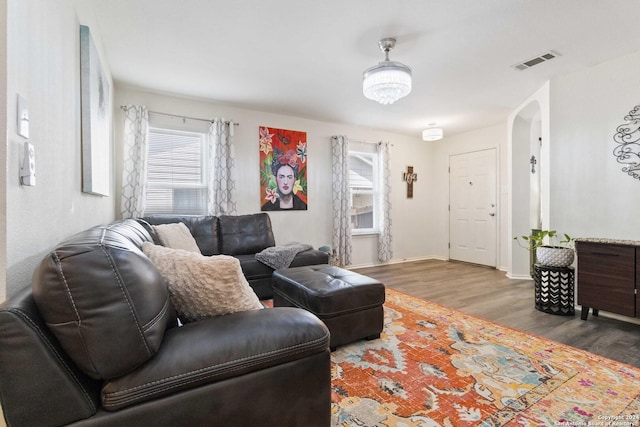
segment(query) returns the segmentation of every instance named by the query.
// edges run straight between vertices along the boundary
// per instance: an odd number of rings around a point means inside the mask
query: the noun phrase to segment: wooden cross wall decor
[[[407,185],[407,198],[413,198],[413,183],[418,180],[417,179],[417,174],[413,172],[413,167],[411,166],[407,166],[407,172],[403,173],[403,180],[406,181]]]

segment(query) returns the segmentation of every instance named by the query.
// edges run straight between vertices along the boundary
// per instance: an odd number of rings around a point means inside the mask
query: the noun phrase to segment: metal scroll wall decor
[[[640,179],[640,105],[636,105],[624,118],[625,122],[617,127],[616,132],[613,138],[618,145],[614,148],[613,152],[618,162],[625,165],[621,170],[636,179]]]

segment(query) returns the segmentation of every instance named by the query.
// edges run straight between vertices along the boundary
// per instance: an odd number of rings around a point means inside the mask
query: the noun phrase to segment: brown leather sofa
[[[125,220],[83,231],[59,244],[42,262],[34,274],[32,287],[24,289],[0,305],[0,400],[8,426],[216,426],[327,426],[330,422],[330,383],[329,332],[321,321],[303,309],[281,308],[246,311],[178,326],[164,279],[139,248],[152,237],[136,220]]]
[[[239,259],[244,274],[248,282],[260,299],[273,298],[273,286],[272,274],[274,270],[256,259],[255,254],[267,248],[275,246],[275,240],[269,215],[266,212],[248,215],[198,216],[185,215],[181,216],[171,215],[157,215],[138,219],[154,238],[153,225],[182,222],[188,227],[203,255],[208,256],[222,254],[234,256]],[[310,249],[297,254],[289,267],[295,267],[322,264],[328,264],[329,258],[327,253],[314,249]]]

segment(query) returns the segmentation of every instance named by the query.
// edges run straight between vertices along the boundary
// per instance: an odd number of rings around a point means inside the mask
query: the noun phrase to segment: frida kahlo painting
[[[271,128],[259,126],[260,173],[260,183],[261,211],[302,210],[307,210],[308,199],[307,190],[307,149],[306,132]]]

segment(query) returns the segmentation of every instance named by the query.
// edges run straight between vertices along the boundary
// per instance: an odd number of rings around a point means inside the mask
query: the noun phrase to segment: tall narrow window
[[[206,135],[202,133],[158,128],[149,128],[147,179],[145,215],[154,214],[206,214],[207,208],[207,175],[208,171]]]
[[[349,166],[351,198],[351,222],[353,234],[377,233],[377,228],[378,196],[379,192],[377,155],[372,153],[349,151]]]

